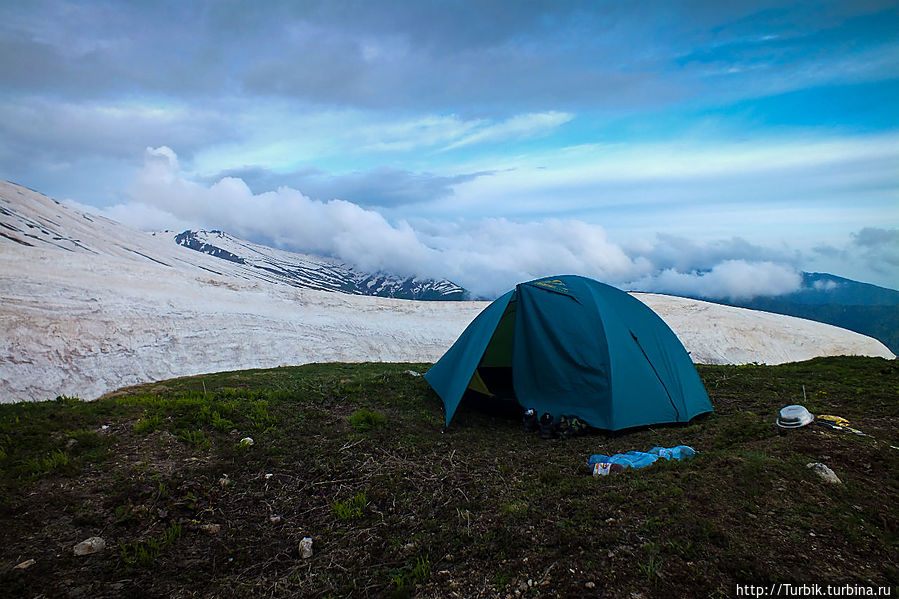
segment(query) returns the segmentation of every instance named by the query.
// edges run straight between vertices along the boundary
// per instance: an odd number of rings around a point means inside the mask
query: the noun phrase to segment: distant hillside
[[[414,277],[403,277],[381,272],[374,273],[366,272],[334,259],[317,255],[303,254],[276,249],[240,239],[221,231],[190,230],[174,235],[174,241],[180,245],[242,266],[241,272],[256,278],[303,288],[403,299],[426,300],[467,300],[469,295],[465,289],[449,281]]]
[[[826,273],[803,273],[803,284],[801,289],[793,293],[771,297],[759,297],[749,300],[727,300],[696,297],[717,303],[794,316],[831,324],[861,333],[880,340],[894,353],[899,352],[899,291],[860,282]]]

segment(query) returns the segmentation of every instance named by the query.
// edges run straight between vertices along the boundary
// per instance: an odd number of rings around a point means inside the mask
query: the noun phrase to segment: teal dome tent
[[[596,428],[611,430],[662,423],[686,422],[699,414],[712,411],[712,405],[688,353],[670,328],[650,308],[621,290],[581,276],[567,275],[540,279],[520,284],[493,302],[478,315],[444,355],[424,376],[445,404],[447,427],[467,390],[478,391],[477,397],[490,396],[516,400],[523,408],[551,414],[556,421],[561,415],[576,416]]]

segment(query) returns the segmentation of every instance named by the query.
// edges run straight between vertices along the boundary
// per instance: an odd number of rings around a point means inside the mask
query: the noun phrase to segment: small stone
[[[268,518],[272,524],[279,524],[281,521],[281,516],[279,515],[272,515]]]
[[[205,524],[201,524],[199,528],[205,533],[210,535],[214,535],[219,533],[221,529],[221,525],[216,523],[209,523]]]
[[[832,469],[819,462],[809,463],[808,462],[807,467],[813,470],[817,474],[826,482],[830,484],[842,484],[842,482]]]
[[[104,550],[106,545],[105,541],[101,538],[96,536],[87,539],[77,544],[73,547],[73,551],[76,556],[89,555]]]
[[[613,523],[617,520],[613,517],[610,517],[605,520],[606,523]]]
[[[306,537],[301,540],[299,547],[299,551],[302,558],[305,559],[312,557],[313,553],[313,541],[310,537]]]
[[[595,588],[596,585],[595,584],[593,581],[589,581],[585,583],[585,587],[589,589],[591,589]]]
[[[18,564],[13,568],[16,569],[22,569],[22,570],[26,569],[30,567],[36,563],[36,559],[29,559],[27,560],[22,562]]]
[[[272,473],[269,473],[265,474],[265,479],[268,480],[272,478],[273,476],[273,474]]]
[[[254,440],[250,437],[245,437],[241,439],[240,444],[244,446],[250,446],[254,445]]]

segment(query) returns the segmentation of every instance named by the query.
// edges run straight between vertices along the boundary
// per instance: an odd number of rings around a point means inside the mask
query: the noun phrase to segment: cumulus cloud
[[[654,242],[625,246],[610,239],[602,226],[573,219],[552,218],[519,223],[499,217],[450,222],[422,220],[389,222],[381,213],[345,200],[318,201],[289,186],[255,195],[241,178],[225,177],[213,183],[197,183],[182,175],[177,155],[169,147],[147,148],[144,168],[132,187],[130,201],[102,211],[107,216],[144,229],[203,228],[224,230],[236,236],[300,252],[329,255],[370,271],[383,270],[402,275],[448,278],[468,288],[475,297],[494,297],[519,282],[551,274],[584,274],[625,288],[718,298],[739,298],[786,293],[799,288],[801,278],[797,269],[787,263],[757,259],[777,253],[740,240],[702,244],[670,236],[659,236]]]
[[[630,286],[636,290],[661,292],[676,295],[696,296],[717,299],[729,299],[733,300],[750,299],[759,296],[775,296],[798,290],[802,283],[801,273],[794,268],[787,265],[770,262],[751,262],[743,260],[727,260],[706,271],[681,272],[670,268],[634,282]]]

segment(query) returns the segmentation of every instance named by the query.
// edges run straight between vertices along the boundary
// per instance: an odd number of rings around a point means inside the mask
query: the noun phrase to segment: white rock
[[[241,439],[240,443],[241,445],[250,446],[254,445],[254,440],[250,437],[245,437]]]
[[[299,549],[301,557],[305,559],[312,557],[313,553],[312,544],[313,546],[313,541],[310,537],[306,537],[301,540],[299,545]]]
[[[594,582],[590,581],[589,581],[585,583],[585,587],[589,589],[593,589],[596,586]]]
[[[809,463],[808,462],[807,467],[813,470],[817,474],[826,482],[830,484],[842,484],[842,482],[835,472],[825,465],[819,462]]]
[[[280,515],[272,515],[268,518],[272,524],[278,524],[282,521],[280,520],[282,519]]]
[[[77,544],[73,547],[73,551],[76,556],[87,555],[99,552],[105,549],[106,544],[104,539],[95,536],[87,539]]]

